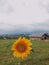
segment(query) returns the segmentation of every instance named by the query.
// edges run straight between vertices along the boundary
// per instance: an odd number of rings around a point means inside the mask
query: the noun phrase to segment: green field
[[[33,43],[32,47],[34,51],[35,52],[31,52],[29,56],[24,60],[21,60],[13,57],[12,53],[11,48],[12,43],[16,40],[15,39],[11,39],[1,40],[0,38],[0,65],[49,65],[49,42],[39,41],[32,41],[32,45]],[[20,61],[20,64],[17,63]]]

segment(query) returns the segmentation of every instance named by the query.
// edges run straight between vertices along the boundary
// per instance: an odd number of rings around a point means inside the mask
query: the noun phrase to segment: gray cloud
[[[38,23],[34,24],[36,23],[30,24],[18,24],[16,25],[4,23],[0,23],[0,30],[3,34],[4,31],[4,33],[9,32],[14,32],[12,33],[20,32],[18,33],[23,32],[30,32],[31,33],[33,31],[46,31],[44,32],[49,31],[49,21],[45,21],[45,22],[40,23],[42,22]]]

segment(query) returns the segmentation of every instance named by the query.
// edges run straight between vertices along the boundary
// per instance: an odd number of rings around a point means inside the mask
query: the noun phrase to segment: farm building
[[[43,35],[35,35],[31,34],[30,36],[29,34],[30,40],[41,40],[41,36]]]
[[[32,35],[34,34],[29,35],[30,40],[49,40],[49,35],[46,33],[42,34],[44,35]]]
[[[49,40],[49,34],[48,33],[44,33],[41,38],[43,40]]]

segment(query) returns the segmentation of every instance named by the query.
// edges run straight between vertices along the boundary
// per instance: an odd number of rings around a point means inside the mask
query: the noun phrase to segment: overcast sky
[[[17,32],[21,33],[19,32],[31,32],[36,30],[40,30],[49,31],[49,0],[0,0],[0,33],[4,33],[13,32],[13,33],[17,31]]]

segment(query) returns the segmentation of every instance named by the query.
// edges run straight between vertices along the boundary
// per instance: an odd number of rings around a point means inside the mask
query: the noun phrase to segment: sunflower
[[[13,53],[14,57],[18,57],[23,59],[28,56],[29,53],[30,55],[30,52],[32,48],[31,49],[32,42],[31,44],[30,40],[27,39],[23,37],[22,39],[21,37],[17,40],[16,40],[12,46],[12,50],[15,51]]]

